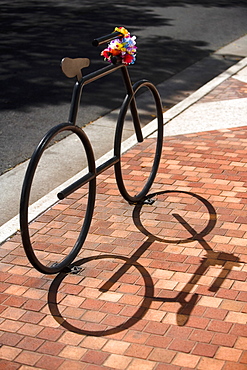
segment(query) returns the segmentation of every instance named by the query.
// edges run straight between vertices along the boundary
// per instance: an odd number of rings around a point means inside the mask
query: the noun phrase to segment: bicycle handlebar
[[[108,43],[108,42],[117,38],[125,36],[122,33],[117,31],[118,32],[113,32],[107,35],[97,38],[92,41],[92,45],[96,47],[104,43]]]

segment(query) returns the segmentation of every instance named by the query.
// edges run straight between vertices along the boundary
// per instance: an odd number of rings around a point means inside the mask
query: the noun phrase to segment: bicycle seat
[[[82,77],[82,73],[81,69],[89,66],[90,64],[90,60],[87,58],[76,58],[74,59],[66,57],[67,58],[63,58],[61,62],[61,67],[63,72],[67,77],[72,78],[77,76],[77,78],[79,81]]]

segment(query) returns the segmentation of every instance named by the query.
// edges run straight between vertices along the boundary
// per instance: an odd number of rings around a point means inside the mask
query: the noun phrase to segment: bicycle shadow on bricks
[[[136,310],[136,311],[132,316],[127,319],[124,319],[120,324],[115,326],[111,323],[110,325],[93,322],[88,323],[81,320],[66,319],[60,310],[59,305],[59,289],[63,281],[67,275],[66,273],[60,273],[54,280],[50,287],[48,297],[48,303],[50,311],[56,321],[67,330],[78,334],[90,336],[104,336],[118,333],[131,327],[144,317],[152,302],[152,298],[154,293],[154,288],[151,276],[145,268],[140,264],[132,260],[132,258],[128,258],[121,256],[107,255],[93,256],[76,261],[71,267],[78,266],[83,267],[85,264],[101,260],[119,260],[124,262],[118,273],[119,278],[124,274],[125,274],[130,267],[135,267],[143,279],[145,292],[142,303]],[[99,294],[103,294],[108,292],[108,289],[104,288],[99,290]],[[118,322],[117,310],[114,322]],[[118,303],[111,300],[112,304],[118,306]],[[114,285],[115,275],[112,281]],[[105,284],[108,285],[109,281]],[[145,246],[146,249],[149,246]]]
[[[214,252],[204,237],[210,233],[215,227],[217,219],[217,214],[212,204],[204,198],[199,195],[190,192],[182,191],[166,191],[158,193],[149,195],[149,199],[159,196],[165,196],[164,198],[177,194],[183,195],[183,197],[190,197],[196,201],[196,203],[190,202],[189,201],[187,210],[192,209],[196,210],[194,216],[190,215],[190,221],[198,212],[200,213],[202,209],[197,203],[202,203],[208,214],[208,218],[202,230],[198,231],[186,221],[182,214],[175,213],[172,208],[174,204],[174,200],[168,201],[166,199],[166,207],[170,205],[171,210],[169,216],[170,218],[174,217],[187,233],[187,238],[182,239],[178,239],[179,235],[185,235],[178,232],[175,239],[169,239],[165,237],[155,236],[143,225],[141,214],[142,208],[140,205],[136,206],[133,216],[134,222],[138,229],[150,238],[160,242],[181,244],[188,243],[195,241],[205,250],[206,254],[200,261],[200,266],[199,264],[189,281],[185,285],[182,290],[172,298],[158,297],[153,297],[153,301],[168,302],[178,302],[181,306],[177,313],[177,324],[180,326],[184,326],[188,321],[193,309],[200,298],[200,294],[196,293],[190,293],[196,285],[200,279],[207,271],[210,267],[217,266],[222,267],[221,272],[208,289],[209,292],[216,293],[220,288],[234,266],[239,266],[240,259],[232,254],[223,252]],[[165,220],[168,221],[168,217],[164,217]],[[159,212],[157,217],[163,213]]]
[[[82,302],[80,307],[89,310],[93,308],[95,317],[98,313],[98,319],[90,323],[86,322],[87,317],[91,319],[83,310],[80,318],[67,318],[62,304],[59,300],[59,294],[64,280],[68,275],[64,273],[60,273],[51,284],[48,297],[48,303],[50,311],[56,321],[67,330],[78,334],[92,336],[104,336],[114,334],[125,330],[134,325],[146,315],[152,303],[157,302],[164,304],[163,311],[166,303],[179,303],[180,307],[176,314],[177,326],[185,326],[202,294],[197,283],[210,267],[219,266],[219,274],[207,289],[212,295],[216,294],[235,265],[239,267],[240,259],[232,254],[213,250],[204,238],[215,228],[217,217],[216,212],[212,204],[202,197],[194,193],[183,191],[161,191],[149,195],[148,200],[155,200],[153,204],[137,204],[134,208],[132,217],[135,225],[147,238],[130,258],[121,256],[108,254],[84,258],[71,265],[83,267],[82,274],[87,275],[87,264],[92,264],[88,272],[105,266],[104,261],[110,260],[115,262],[109,266],[105,277],[105,283],[100,282],[95,288],[94,297],[96,306],[89,306]],[[182,245],[193,242],[198,243],[198,247],[203,248],[206,253],[200,260],[189,280],[186,281],[181,291],[167,290],[164,283],[163,289],[158,289],[148,270],[138,261],[148,250],[156,242],[163,245]],[[135,271],[140,278],[129,282],[132,286],[132,295],[129,301],[126,299],[121,302],[121,283],[127,280],[128,273]],[[116,306],[111,322],[106,317],[107,306],[103,304],[105,298],[111,300],[111,304]],[[177,271],[165,258],[169,255],[165,251],[164,258],[160,263],[161,267],[156,270]],[[172,218],[174,226],[171,234],[167,237],[165,224],[171,223]],[[200,222],[196,223],[196,213],[199,218],[202,213],[207,214],[207,219],[203,218]],[[188,256],[184,254],[182,264]],[[134,290],[139,285],[143,285],[140,289]],[[132,299],[131,306],[125,307]],[[193,217],[196,225],[192,227]],[[129,313],[122,314],[124,310]],[[137,300],[136,306],[133,301]],[[96,266],[99,261],[101,265]],[[148,217],[148,213],[153,217]],[[80,282],[84,280],[82,276]],[[174,212],[175,207],[178,211]],[[120,268],[118,263],[122,264]]]

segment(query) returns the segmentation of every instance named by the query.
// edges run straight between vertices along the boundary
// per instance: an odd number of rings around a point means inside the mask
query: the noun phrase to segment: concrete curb
[[[242,69],[247,66],[247,57],[228,69],[193,93],[188,97],[164,113],[163,117],[165,125],[180,114],[197,102],[204,96],[230,77],[231,77]],[[31,206],[31,221],[49,208],[57,202],[57,198],[56,195],[59,189],[65,188],[67,181],[40,199]],[[19,215],[17,215],[0,227],[0,243],[2,243],[19,230]],[[145,126],[145,137],[147,137],[154,133],[156,129],[153,121]],[[103,162],[112,157],[112,149],[95,162],[98,167]],[[135,142],[134,135],[124,142],[124,151],[126,151],[132,147]],[[82,176],[86,170],[82,170],[70,179],[69,180],[69,184]]]
[[[247,57],[246,57],[222,73],[193,93],[188,97],[164,113],[163,118],[164,116],[164,124],[168,123],[172,119],[174,118],[192,105],[200,100],[204,96],[230,77],[231,77],[242,69],[247,66]]]

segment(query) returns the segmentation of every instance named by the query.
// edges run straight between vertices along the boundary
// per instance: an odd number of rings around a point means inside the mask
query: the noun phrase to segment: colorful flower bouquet
[[[122,62],[122,63],[127,65],[134,64],[136,59],[136,49],[137,49],[135,40],[136,36],[131,37],[129,32],[128,31],[128,30],[123,27],[116,27],[113,32],[119,32],[123,34],[123,37],[118,38],[113,40],[109,43],[107,48],[102,51],[101,54],[105,59],[111,63]]]

